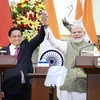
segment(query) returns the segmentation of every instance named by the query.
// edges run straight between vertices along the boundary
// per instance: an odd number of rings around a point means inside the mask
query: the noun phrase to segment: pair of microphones
[[[94,44],[90,42],[92,41],[88,41],[89,45],[87,45],[83,47],[79,50],[79,56],[81,56],[81,54],[82,50],[88,47],[93,45],[94,46],[98,46],[100,49],[100,40],[98,38],[98,43],[94,43]]]

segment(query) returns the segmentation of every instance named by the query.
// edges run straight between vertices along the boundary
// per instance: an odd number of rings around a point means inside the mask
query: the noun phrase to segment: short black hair
[[[12,31],[17,30],[19,30],[21,33],[22,36],[22,31],[17,27],[13,27],[9,29],[11,30],[8,31],[8,35],[10,38]]]

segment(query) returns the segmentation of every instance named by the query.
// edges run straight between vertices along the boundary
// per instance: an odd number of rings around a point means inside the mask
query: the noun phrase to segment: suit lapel
[[[25,44],[24,41],[23,41],[20,46],[19,50],[18,61],[22,61],[23,58],[26,50],[25,48]]]

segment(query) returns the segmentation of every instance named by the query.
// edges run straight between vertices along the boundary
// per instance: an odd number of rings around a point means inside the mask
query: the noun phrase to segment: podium
[[[83,68],[85,72],[87,75],[87,99],[85,100],[100,100],[100,93],[99,95],[100,91],[100,56],[76,56],[75,62],[75,66],[78,68]]]
[[[2,81],[1,77],[1,73],[8,68],[12,68],[16,67],[16,57],[15,56],[7,55],[0,55],[0,93],[1,91],[1,81]],[[0,96],[0,100],[3,100],[1,98],[1,94]]]
[[[31,87],[31,100],[51,100],[49,99],[50,87],[46,87],[44,84],[47,73],[49,67],[44,67],[46,66],[42,67],[35,67],[35,73],[29,73],[28,75],[31,79],[31,84],[32,82]],[[57,96],[56,98],[56,89],[54,92],[54,100],[56,100]]]
[[[16,65],[16,57],[15,56],[7,55],[1,55],[0,58],[0,73],[4,71],[5,69],[15,67]]]

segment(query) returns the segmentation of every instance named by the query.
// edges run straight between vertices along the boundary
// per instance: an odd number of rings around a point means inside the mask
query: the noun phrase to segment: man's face
[[[11,41],[11,45],[12,44],[15,46],[19,46],[21,44],[22,40],[22,35],[20,31],[19,30],[15,30],[11,32],[11,36],[9,38],[8,36],[10,43]]]
[[[81,42],[84,38],[85,32],[81,26],[74,26],[71,32],[72,32],[72,37],[74,42]]]

